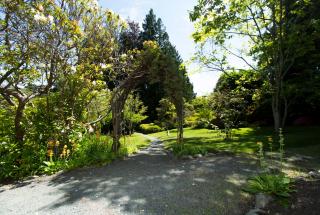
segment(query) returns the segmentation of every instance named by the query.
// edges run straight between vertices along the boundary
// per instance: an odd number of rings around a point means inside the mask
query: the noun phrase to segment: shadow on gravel
[[[255,162],[246,158],[234,156],[223,156],[219,155],[195,160],[179,160],[169,157],[158,147],[152,145],[150,148],[134,156],[122,161],[117,161],[108,166],[97,168],[91,168],[76,170],[58,175],[49,182],[49,186],[52,186],[64,193],[64,197],[57,202],[53,202],[39,210],[44,211],[47,209],[54,210],[61,207],[65,207],[69,205],[80,204],[90,210],[94,211],[99,209],[101,213],[124,214],[232,214],[242,214],[247,211],[250,198],[241,192],[241,187],[245,182],[247,177],[253,174],[256,168]]]

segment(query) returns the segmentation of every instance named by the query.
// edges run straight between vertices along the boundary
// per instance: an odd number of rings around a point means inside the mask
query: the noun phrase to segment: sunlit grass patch
[[[222,131],[203,129],[194,129],[188,128],[184,129],[184,143],[186,147],[194,146],[203,148],[209,152],[224,151],[236,153],[247,153],[251,154],[257,152],[259,148],[257,142],[262,142],[265,148],[268,149],[268,142],[271,138],[273,142],[273,147],[277,149],[278,145],[277,136],[271,127],[261,127],[252,128],[248,127],[246,128],[232,129],[232,139],[226,140]],[[284,130],[285,144],[285,149],[291,150],[291,149],[302,154],[320,155],[320,133],[320,127],[289,127]],[[176,137],[177,133],[175,129],[170,131],[169,137],[165,131],[152,134],[151,135],[164,141],[167,148],[171,148],[176,142]]]

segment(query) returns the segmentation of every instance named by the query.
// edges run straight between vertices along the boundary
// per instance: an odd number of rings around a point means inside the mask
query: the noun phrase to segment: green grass
[[[200,147],[204,148],[209,152],[224,151],[236,153],[247,153],[251,154],[257,152],[258,148],[257,142],[263,142],[266,148],[268,144],[268,138],[271,137],[274,141],[274,147],[277,147],[278,143],[277,141],[278,137],[274,133],[272,127],[266,127],[260,128],[244,128],[234,129],[232,133],[233,136],[231,140],[224,140],[223,134],[221,134],[217,131],[205,129],[194,129],[188,128],[184,129],[184,142],[186,147]],[[285,144],[285,149],[301,151],[302,153],[307,155],[311,153],[313,156],[320,155],[320,127],[289,127],[284,130]],[[170,136],[167,136],[166,132],[159,132],[150,135],[165,141],[166,147],[171,148],[176,142],[176,130],[171,130]]]
[[[121,143],[121,149],[126,151],[128,155],[129,154],[132,154],[137,152],[140,148],[144,148],[148,146],[150,142],[150,140],[145,138],[145,137],[139,134],[132,134],[132,136],[130,136],[122,137],[120,141]]]

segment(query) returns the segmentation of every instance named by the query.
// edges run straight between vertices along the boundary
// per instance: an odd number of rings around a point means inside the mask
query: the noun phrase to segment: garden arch
[[[178,120],[177,137],[177,143],[182,146],[183,142],[183,120],[184,122],[183,106],[184,102],[183,95],[184,76],[179,69],[179,65],[170,57],[162,52],[160,48],[153,42],[147,41],[144,45],[144,50],[139,65],[123,80],[119,83],[117,87],[113,90],[113,94],[111,100],[112,121],[113,127],[113,142],[112,149],[114,152],[118,152],[120,145],[120,140],[122,128],[122,124],[124,116],[123,111],[125,103],[129,94],[137,88],[137,86],[146,81],[149,83],[154,83],[159,82],[163,83],[165,91],[167,96],[175,106]]]

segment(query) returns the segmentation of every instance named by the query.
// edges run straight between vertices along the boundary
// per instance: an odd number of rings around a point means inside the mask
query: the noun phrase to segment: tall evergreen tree
[[[151,40],[156,41],[164,52],[169,56],[173,58],[178,68],[182,65],[183,61],[175,47],[171,44],[169,40],[169,36],[160,18],[158,19],[151,8],[146,17],[142,26],[143,30],[140,34],[140,38],[141,42]],[[147,83],[143,83],[138,89],[138,92],[143,101],[144,105],[148,107],[147,114],[149,116],[148,120],[153,121],[157,119],[157,113],[156,109],[159,105],[159,101],[165,96],[165,92],[164,87],[162,83],[155,83],[151,84]],[[178,73],[179,71],[184,78],[184,96],[188,101],[194,97],[193,88],[187,75],[186,68],[178,69],[177,70]]]

